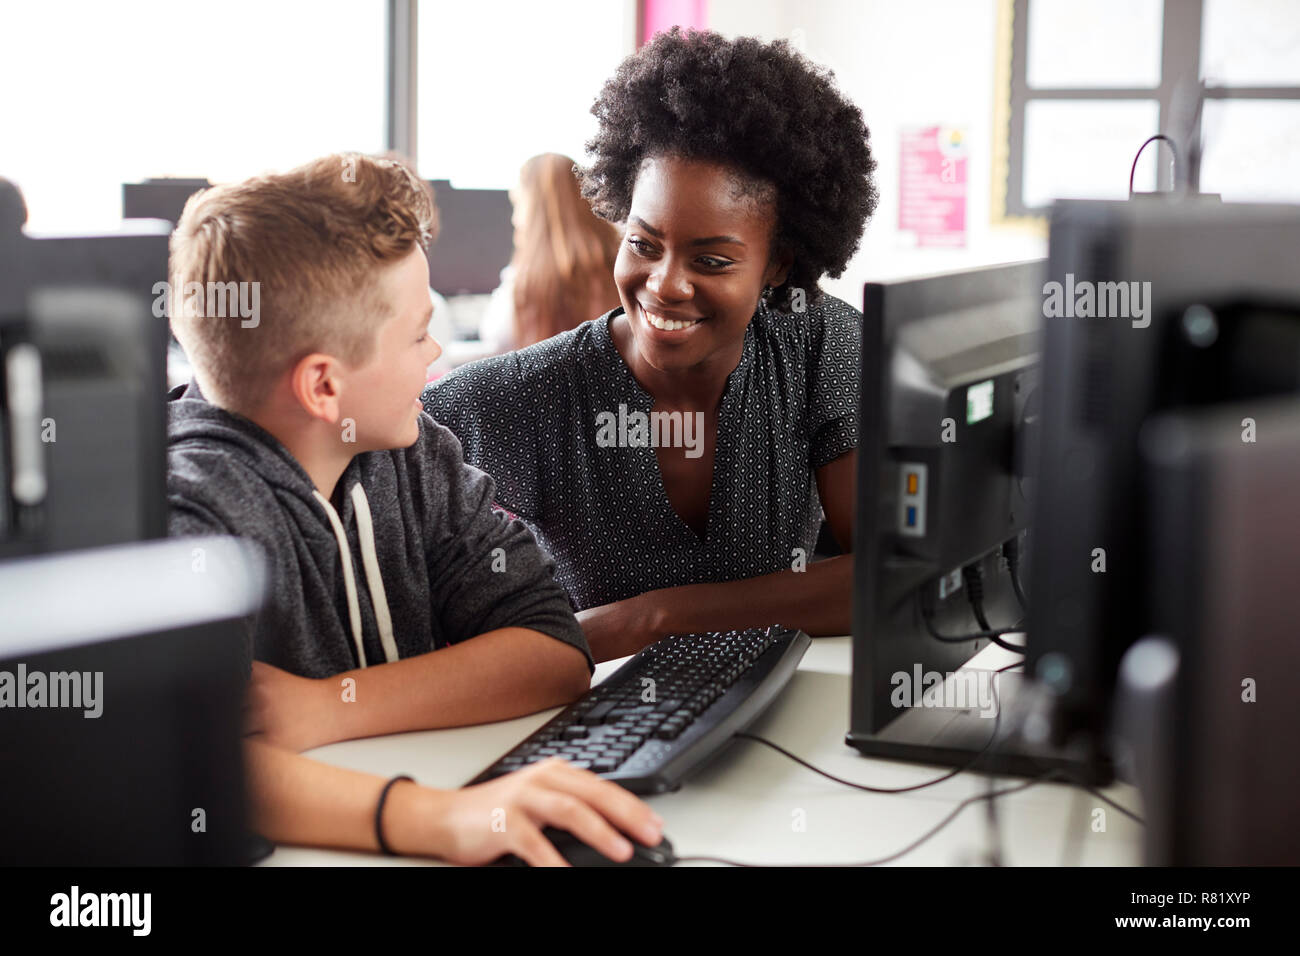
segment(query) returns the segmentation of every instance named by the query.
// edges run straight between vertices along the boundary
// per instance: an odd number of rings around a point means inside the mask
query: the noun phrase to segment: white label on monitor
[[[907,537],[924,537],[926,533],[927,469],[926,464],[902,462],[899,467],[900,482],[899,487],[898,531],[900,535]]]
[[[969,386],[966,394],[967,424],[972,425],[991,416],[993,412],[994,386],[992,379]]]
[[[962,587],[962,582],[961,569],[958,568],[941,578],[939,582],[939,596],[941,600],[954,593]]]

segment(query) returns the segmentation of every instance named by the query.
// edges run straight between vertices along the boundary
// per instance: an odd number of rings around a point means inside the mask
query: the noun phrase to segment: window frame
[[[1155,100],[1158,104],[1158,131],[1180,143],[1201,144],[1202,109],[1196,107],[1189,131],[1176,128],[1177,111],[1189,105],[1189,89],[1181,83],[1189,75],[1196,78],[1195,92],[1202,104],[1209,100],[1241,99],[1246,100],[1277,99],[1300,100],[1300,86],[1256,86],[1208,85],[1201,76],[1201,59],[1204,0],[1164,0],[1162,13],[1161,70],[1160,84],[1151,88],[1069,88],[1031,89],[1027,81],[1028,23],[1030,0],[1001,0],[998,13],[999,79],[997,149],[994,165],[994,223],[1044,224],[1050,207],[1029,207],[1023,202],[1025,114],[1030,101],[1112,101]],[[1184,165],[1189,188],[1199,189],[1200,148],[1180,151],[1179,163]],[[1157,163],[1157,190],[1174,189],[1168,162]]]

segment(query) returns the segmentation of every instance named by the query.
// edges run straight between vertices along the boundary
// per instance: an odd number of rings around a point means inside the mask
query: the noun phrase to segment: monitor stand
[[[940,691],[936,686],[920,696],[920,705],[901,707],[901,713],[877,733],[849,732],[845,742],[865,755],[937,765],[968,768],[985,773],[1037,777],[1054,770],[1070,781],[1095,786],[1108,785],[1114,778],[1113,766],[1107,757],[1075,748],[1056,748],[1035,732],[1035,723],[1043,720],[1038,708],[1041,698],[1023,674],[964,667],[947,676]]]

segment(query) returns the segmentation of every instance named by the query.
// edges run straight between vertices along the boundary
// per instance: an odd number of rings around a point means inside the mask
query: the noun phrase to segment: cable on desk
[[[742,867],[789,867],[794,868],[819,867],[861,867],[882,865],[894,861],[911,852],[942,830],[967,807],[979,801],[994,799],[1003,795],[1022,791],[1045,781],[1056,775],[1057,770],[1052,770],[1040,776],[1015,786],[970,797],[960,802],[946,817],[915,841],[893,854],[874,860],[854,863],[832,864],[808,863],[786,864],[761,864],[749,863],[711,856],[679,856],[675,862],[713,862]]]
[[[992,741],[993,737],[968,765],[960,767],[932,780],[919,784],[898,788],[882,788],[861,784],[838,777],[813,765],[777,744],[765,738],[746,732],[738,732],[733,736],[738,739],[747,739],[765,745],[809,770],[832,781],[854,789],[881,794],[895,794],[919,790],[938,784],[959,774],[970,767],[984,752]]]
[[[1068,770],[1064,768],[1056,768],[1066,778],[1065,782],[1091,794],[1139,824],[1145,826],[1145,820],[1130,810],[1124,807],[1102,793],[1094,787],[1079,779]]]
[[[924,783],[897,788],[880,788],[858,783],[841,778],[819,768],[772,741],[752,733],[742,731],[735,734],[734,738],[750,740],[765,745],[804,767],[832,781],[851,788],[873,793],[894,794],[914,791],[926,788],[948,780],[974,767],[985,754],[997,738],[1001,716],[1000,704],[996,709],[993,729],[989,739],[968,763],[938,777]],[[998,669],[993,673],[1002,673],[1014,667],[1023,666],[1023,662],[1016,662]],[[996,696],[996,685],[992,690]]]
[[[958,805],[950,815],[912,844],[895,854],[878,860],[861,863],[839,864],[789,864],[793,866],[872,866],[890,862],[913,850],[941,830],[966,807],[979,800],[993,800],[1004,794],[1015,792],[1059,776],[1067,783],[1089,792],[1140,824],[1146,825],[1142,819],[1084,782],[1080,781],[1063,768],[1044,768],[1044,774],[1016,787],[996,791],[992,789],[992,775],[990,779],[990,789],[984,794],[969,798]],[[914,791],[936,785],[974,767],[986,754],[998,735],[1001,713],[995,682],[993,692],[997,704],[993,731],[985,744],[968,763],[930,781],[901,788],[879,788],[843,779],[819,768],[770,740],[747,732],[739,732],[733,737],[751,740],[765,745],[804,767],[832,781],[854,789],[881,794],[895,794]],[[708,856],[677,857],[677,862],[715,862],[737,866],[781,866],[787,864],[755,864]],[[999,674],[1024,665],[1024,661],[1018,661],[996,669],[994,673]],[[993,865],[1001,865],[1001,846],[996,844],[993,853]],[[991,822],[997,834],[997,822],[995,816]],[[1000,835],[994,839],[1000,844]]]
[[[1046,768],[1043,774],[1021,785],[1000,790],[992,790],[992,775],[989,779],[990,788],[986,793],[963,800],[946,818],[914,842],[891,856],[872,861],[846,864],[788,864],[796,867],[815,866],[857,867],[879,865],[893,861],[910,852],[943,829],[966,807],[980,800],[992,801],[1004,794],[1016,792],[1059,776],[1065,778],[1065,782],[1087,791],[1141,824],[1142,819],[1062,768]],[[762,737],[746,732],[737,733],[734,737],[748,739],[763,744],[823,777],[852,788],[874,793],[893,794],[919,790],[947,780],[973,767],[986,753],[997,738],[1001,714],[995,683],[993,691],[997,705],[993,731],[986,743],[970,762],[926,783],[900,788],[877,788],[843,779],[818,768],[777,744]],[[756,864],[709,856],[678,857],[677,862],[713,862],[742,867],[781,866],[786,864]],[[990,822],[995,834],[992,864],[998,866],[1003,865],[997,819],[995,815]],[[1022,660],[996,669],[993,673],[1002,673],[1025,665]]]
[[[1056,768],[1066,778],[1065,782],[1091,794],[1141,825],[1145,826],[1145,820],[1105,795],[1095,788],[1078,778],[1070,771],[1064,768]],[[995,673],[1002,673],[1016,667],[1023,667],[1025,662],[1019,661],[997,669]],[[996,684],[992,690],[996,697]],[[1039,764],[1045,768],[1047,765]]]

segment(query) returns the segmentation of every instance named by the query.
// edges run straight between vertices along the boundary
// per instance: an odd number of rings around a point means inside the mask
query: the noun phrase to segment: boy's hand
[[[662,837],[662,821],[644,802],[621,787],[554,757],[488,782],[456,791],[440,791],[438,803],[432,812],[434,855],[451,862],[468,865],[487,864],[511,852],[533,866],[567,866],[566,861],[540,831],[549,825],[565,830],[613,860],[625,861],[634,850],[619,830],[647,845],[656,845]]]
[[[260,661],[254,661],[244,703],[244,731],[246,735],[258,735],[269,744],[298,753],[337,739],[330,734],[328,719],[333,690],[332,682],[300,677]]]

